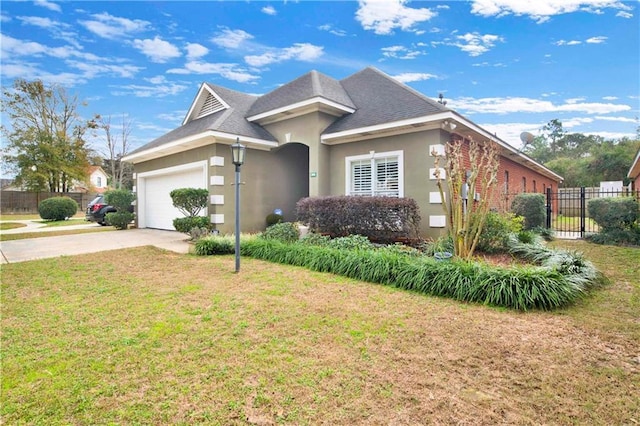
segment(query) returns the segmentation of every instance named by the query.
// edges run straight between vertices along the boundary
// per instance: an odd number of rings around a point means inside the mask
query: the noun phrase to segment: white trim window
[[[346,183],[346,187],[345,191],[346,195],[361,196],[379,196],[400,197],[404,197],[404,172],[403,151],[382,152],[378,153],[372,151],[368,154],[364,155],[345,157]]]

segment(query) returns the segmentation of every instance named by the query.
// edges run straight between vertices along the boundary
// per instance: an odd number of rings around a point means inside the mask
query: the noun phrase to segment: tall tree
[[[117,189],[122,189],[127,180],[131,180],[127,173],[131,170],[130,166],[120,160],[127,155],[130,147],[129,138],[131,131],[131,120],[123,113],[121,123],[117,127],[113,126],[111,116],[102,117],[98,113],[90,123],[90,127],[96,130],[102,130],[105,144],[104,160],[104,164],[110,173],[112,186]]]
[[[5,168],[16,175],[16,183],[25,186],[28,190],[37,191],[47,190],[61,192],[67,192],[75,181],[85,182],[88,178],[89,152],[84,137],[88,124],[82,121],[77,111],[79,102],[76,96],[69,96],[61,86],[47,86],[40,80],[30,82],[23,79],[15,79],[12,89],[3,89],[2,109],[10,118],[10,128],[3,126],[1,130],[7,141],[6,146],[3,150]]]

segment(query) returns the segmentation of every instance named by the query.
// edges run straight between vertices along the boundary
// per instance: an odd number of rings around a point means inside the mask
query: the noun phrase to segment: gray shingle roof
[[[247,112],[258,97],[235,91],[208,83],[204,83],[210,88],[230,106],[229,108],[201,118],[193,120],[167,133],[130,153],[133,154],[160,146],[166,143],[211,130],[270,141],[277,141],[274,137],[262,127],[246,120]]]
[[[443,105],[427,97],[376,69],[369,67],[340,81],[340,82],[355,104],[357,110],[352,114],[343,116],[327,128],[323,133],[327,134],[407,119],[429,115],[450,110]]]
[[[423,116],[450,110],[371,66],[340,81],[334,79],[316,71],[312,71],[262,96],[250,95],[208,83],[204,83],[231,107],[189,122],[152,141],[129,154],[133,154],[160,146],[170,142],[210,130],[270,141],[277,141],[269,132],[259,125],[248,121],[248,117],[291,105],[316,97],[321,97],[356,110],[339,118],[322,133],[327,134]]]
[[[355,108],[355,106],[347,93],[338,81],[314,70],[260,97],[253,105],[249,111],[247,116],[249,117],[298,103],[316,97],[322,97],[326,99],[351,108]]]

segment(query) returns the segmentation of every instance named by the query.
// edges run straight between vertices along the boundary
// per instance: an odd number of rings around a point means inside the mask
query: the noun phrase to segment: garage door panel
[[[176,218],[185,216],[179,210],[172,205],[172,201],[169,194],[173,189],[190,187],[193,188],[202,188],[204,180],[202,167],[201,168],[176,173],[147,177],[145,183],[145,207],[144,211],[145,219],[145,227],[151,228],[171,230],[175,230],[172,222]]]

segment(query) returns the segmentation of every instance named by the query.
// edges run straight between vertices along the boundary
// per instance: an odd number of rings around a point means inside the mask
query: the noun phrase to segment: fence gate
[[[588,233],[596,233],[600,230],[598,226],[589,216],[587,207],[589,199],[607,197],[625,197],[632,196],[638,199],[640,191],[633,192],[626,189],[618,191],[603,190],[597,187],[589,188],[581,187],[579,188],[561,188],[556,192],[552,192],[550,188],[547,188],[546,199],[546,207],[547,211],[546,220],[546,227],[555,231],[556,237],[561,238],[582,238]]]

